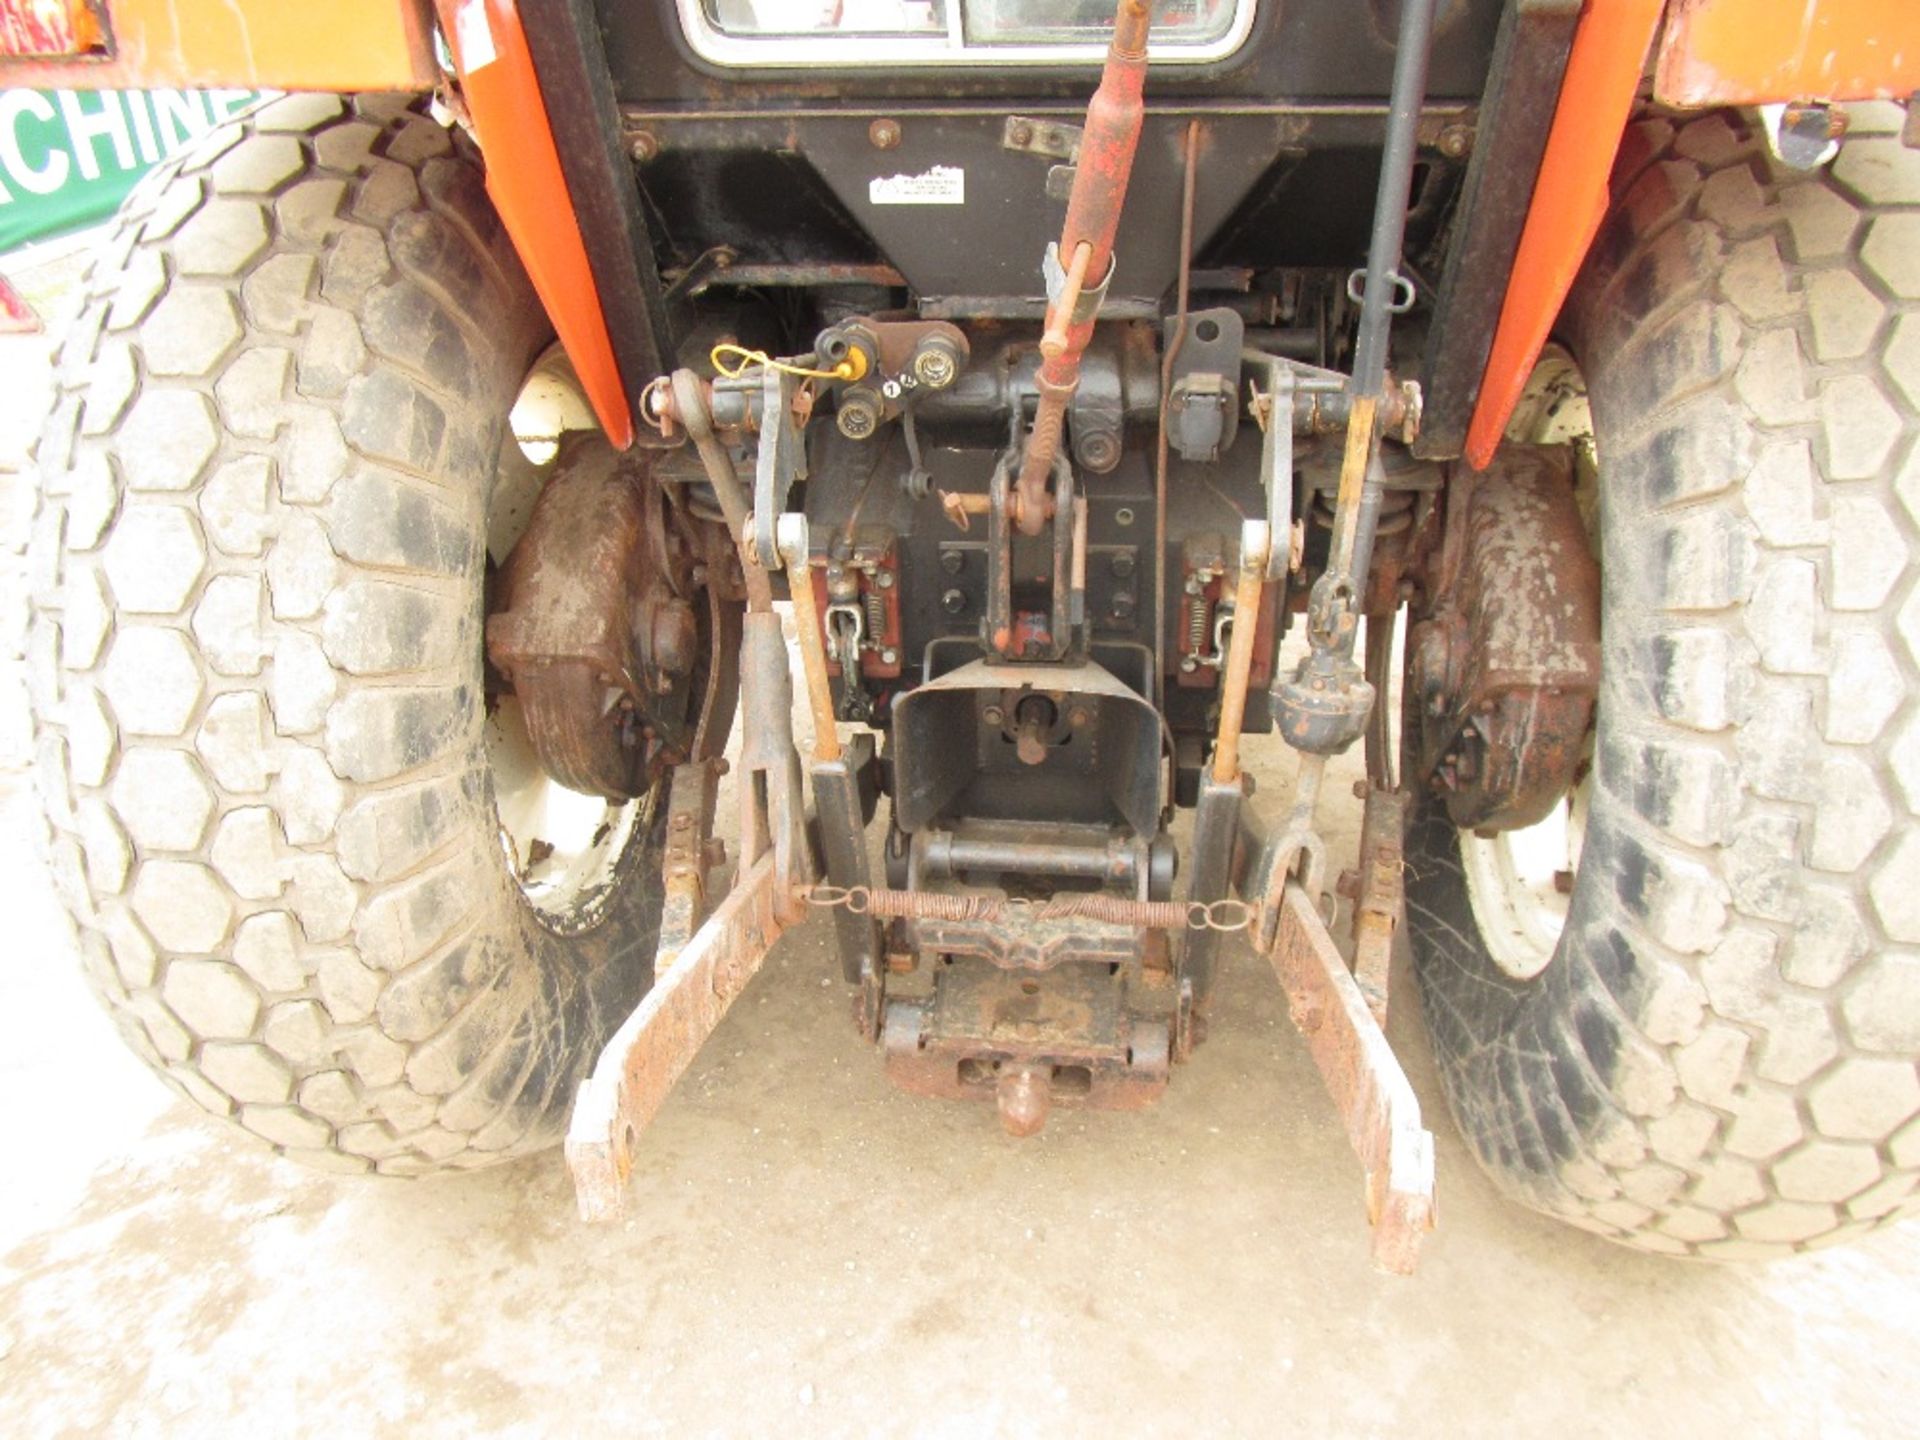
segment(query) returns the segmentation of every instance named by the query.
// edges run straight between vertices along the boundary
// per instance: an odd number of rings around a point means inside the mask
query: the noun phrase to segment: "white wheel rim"
[[[566,933],[591,926],[612,892],[619,863],[633,837],[643,805],[637,802],[613,803],[560,786],[539,766],[517,698],[506,694],[490,702],[484,733],[501,848],[523,897],[549,927]],[[536,362],[523,385],[508,422],[515,442],[505,448],[496,477],[488,521],[488,553],[495,565],[502,564],[525,529],[535,500],[549,476],[560,433],[597,427],[570,365],[556,345]]]
[[[1585,774],[1551,814],[1536,825],[1483,837],[1467,830],[1460,833],[1461,858],[1469,902],[1482,939],[1499,970],[1513,978],[1528,981],[1544,971],[1553,958],[1563,932],[1583,846],[1591,780]]]

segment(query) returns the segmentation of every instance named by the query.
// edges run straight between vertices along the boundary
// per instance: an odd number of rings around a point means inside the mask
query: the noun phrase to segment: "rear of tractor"
[[[1011,1133],[1032,1134],[1055,1105],[1146,1106],[1231,1006],[1219,959],[1243,940],[1271,962],[1363,1166],[1376,1261],[1406,1271],[1434,1218],[1432,1137],[1381,1029],[1402,915],[1453,1113],[1488,1171],[1522,1201],[1638,1247],[1675,1254],[1771,1254],[1856,1234],[1904,1211],[1920,1176],[1920,863],[1912,599],[1920,504],[1920,133],[1902,109],[1920,52],[1906,7],[1871,0],[1312,3],[964,0],[811,7],[757,0],[351,0],[318,18],[272,6],[77,0],[4,11],[13,71],[68,83],[263,83],[288,88],[143,183],[107,241],[62,356],[35,538],[34,698],[55,865],[91,976],[134,1045],[190,1097],[309,1162],[392,1174],[483,1164],[565,1140],[584,1214],[615,1214],[645,1125],[784,929],[828,911],[858,1029],[912,1092],[992,1101]],[[1328,761],[1364,749],[1361,854],[1349,870],[1322,837]],[[1253,800],[1241,738],[1275,730],[1298,759],[1291,793]]]

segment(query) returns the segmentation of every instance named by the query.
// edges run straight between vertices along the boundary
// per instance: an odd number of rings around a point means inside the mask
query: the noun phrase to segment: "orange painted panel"
[[[1609,175],[1639,86],[1663,0],[1589,0],[1578,25],[1535,188],[1467,438],[1466,458],[1478,470],[1489,462],[1609,205]]]
[[[1913,0],[1674,0],[1660,46],[1655,75],[1655,94],[1662,102],[1687,107],[1821,99],[1905,98],[1920,88],[1920,4]]]
[[[134,88],[261,88],[341,91],[430,89],[437,75],[431,51],[430,0],[125,0],[107,0],[108,58],[73,62],[0,60],[0,85],[79,89]]]
[[[462,95],[486,162],[487,189],[607,436],[617,448],[626,449],[634,439],[634,421],[540,91],[515,0],[439,0],[462,84]]]

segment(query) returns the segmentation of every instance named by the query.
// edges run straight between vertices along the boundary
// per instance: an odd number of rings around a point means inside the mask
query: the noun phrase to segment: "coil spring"
[[[864,598],[866,617],[866,640],[869,647],[876,650],[882,648],[887,630],[887,609],[884,593],[876,588],[867,590]]]
[[[1207,627],[1209,608],[1206,598],[1203,594],[1187,596],[1187,625],[1186,650],[1196,656],[1208,653]]]
[[[995,897],[957,895],[872,888],[866,892],[866,909],[875,917],[881,919],[922,919],[958,922],[998,920],[1003,917],[1005,902]]]

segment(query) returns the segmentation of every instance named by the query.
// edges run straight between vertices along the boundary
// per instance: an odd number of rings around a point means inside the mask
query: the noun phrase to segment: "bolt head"
[[[1110,559],[1110,571],[1115,577],[1126,578],[1133,574],[1135,567],[1134,557],[1131,552],[1116,552]]]
[[[956,357],[945,344],[929,344],[917,352],[913,359],[913,373],[920,383],[932,389],[945,388],[957,378],[958,368]]]
[[[898,652],[889,646],[880,650],[880,659],[882,664],[890,666],[898,664]]]
[[[964,612],[967,607],[967,598],[965,592],[957,588],[950,588],[943,593],[942,600],[943,609],[949,614],[958,615]]]
[[[941,552],[940,561],[945,572],[951,575],[958,574],[965,566],[965,555],[962,551],[951,549],[946,549]]]
[[[658,156],[660,149],[659,141],[655,135],[647,131],[639,131],[630,137],[628,147],[631,158],[640,163],[650,162]]]
[[[989,726],[1000,726],[1004,724],[1004,711],[997,705],[987,705],[982,712],[982,720]]]
[[[887,118],[873,120],[869,127],[869,140],[875,148],[885,150],[896,148],[901,140],[901,127],[897,121]]]
[[[875,575],[875,582],[878,588],[885,589],[892,588],[895,582],[893,572],[881,568]]]
[[[1093,431],[1079,437],[1076,446],[1077,457],[1084,467],[1097,473],[1104,473],[1113,469],[1120,462],[1121,446],[1118,436],[1106,431]]]
[[[1179,669],[1182,673],[1190,674],[1196,671],[1198,667],[1198,663],[1195,657],[1191,655],[1181,657]]]
[[[877,428],[879,417],[877,408],[871,400],[861,396],[843,396],[837,414],[837,425],[842,434],[852,439],[863,439],[872,435]]]

